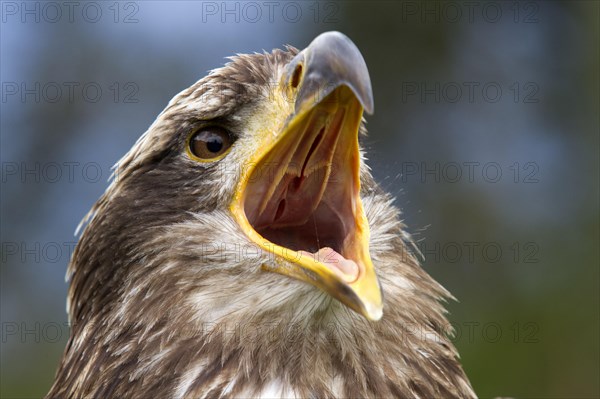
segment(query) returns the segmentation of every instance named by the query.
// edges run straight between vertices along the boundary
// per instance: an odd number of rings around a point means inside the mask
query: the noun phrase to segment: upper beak
[[[374,110],[374,102],[369,73],[365,61],[356,45],[346,36],[339,32],[327,32],[320,35],[304,50],[297,55],[288,65],[286,75],[287,80],[293,83],[294,73],[298,73],[298,67],[302,75],[295,104],[295,115],[301,114],[303,110],[314,106],[324,99],[336,89],[341,86],[347,86],[352,91],[367,113],[372,114]]]
[[[329,32],[320,35],[287,65],[279,85],[283,93],[293,100],[281,125],[258,134],[260,142],[238,184],[231,208],[234,217],[249,238],[264,250],[275,255],[276,264],[264,265],[265,270],[278,272],[313,284],[370,320],[378,320],[382,317],[383,303],[382,294],[369,252],[369,227],[360,196],[360,158],[358,135],[363,109],[372,114],[374,106],[370,79],[364,59],[355,45],[344,35],[338,32]],[[267,175],[262,169],[268,165],[272,170]]]

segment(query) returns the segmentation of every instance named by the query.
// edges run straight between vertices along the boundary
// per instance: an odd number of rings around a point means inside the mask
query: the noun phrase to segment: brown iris
[[[231,146],[232,142],[231,136],[227,130],[218,126],[203,127],[192,135],[189,142],[189,151],[193,157],[200,161],[214,161],[223,157]]]

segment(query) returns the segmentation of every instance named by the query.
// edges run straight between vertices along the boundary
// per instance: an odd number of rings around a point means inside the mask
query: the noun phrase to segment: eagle
[[[334,398],[476,398],[457,356],[443,302],[453,297],[420,267],[418,251],[405,228],[393,198],[374,181],[360,143],[366,134],[363,112],[373,113],[374,101],[367,65],[356,45],[341,32],[319,34],[302,52],[291,46],[267,52],[232,56],[227,63],[175,96],[143,135],[116,165],[109,186],[81,223],[84,227],[66,272],[69,285],[67,304],[71,333],[48,398]]]

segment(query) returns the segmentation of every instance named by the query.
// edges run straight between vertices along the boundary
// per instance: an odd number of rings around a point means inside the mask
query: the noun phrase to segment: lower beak
[[[255,153],[240,179],[231,207],[232,214],[250,240],[274,256],[275,261],[264,265],[263,269],[280,273],[314,285],[370,320],[379,320],[382,315],[382,294],[369,252],[369,227],[360,196],[360,170],[361,160],[358,143],[358,133],[364,109],[372,113],[373,101],[370,80],[364,60],[355,45],[345,36],[336,32],[329,32],[319,36],[290,62],[282,78],[281,86],[286,96],[294,98],[293,108],[279,131],[261,135],[261,150]]]

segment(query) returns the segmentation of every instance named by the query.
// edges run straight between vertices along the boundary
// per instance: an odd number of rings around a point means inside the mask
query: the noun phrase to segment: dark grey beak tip
[[[329,31],[321,34],[314,39],[306,49],[301,52],[291,64],[295,67],[298,62],[303,62],[306,69],[300,93],[300,99],[317,90],[322,90],[326,88],[322,95],[328,94],[336,88],[342,85],[348,86],[354,93],[367,113],[372,114],[374,110],[374,102],[372,88],[369,73],[364,58],[355,44],[345,35],[336,31]]]

